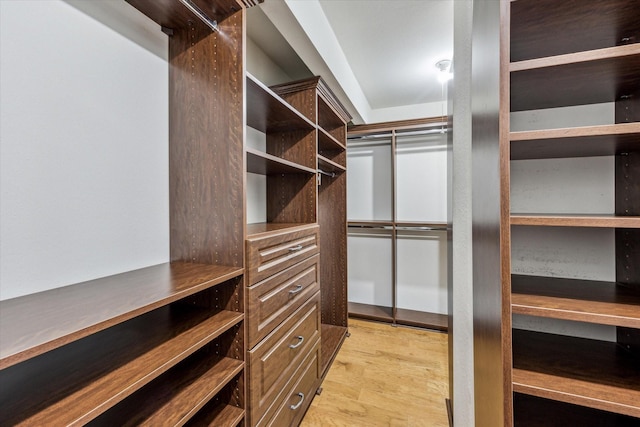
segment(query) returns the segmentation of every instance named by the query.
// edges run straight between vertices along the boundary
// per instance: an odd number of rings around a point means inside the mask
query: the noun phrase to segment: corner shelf
[[[511,225],[522,226],[547,226],[570,227],[616,228],[640,228],[640,217],[636,216],[621,216],[601,214],[593,214],[589,215],[583,214],[578,215],[574,214],[511,214]]]
[[[118,324],[155,309],[242,275],[243,268],[174,262],[145,268],[69,286],[0,302],[0,325],[12,325],[0,327],[0,369],[6,368]]]
[[[246,148],[247,160],[247,172],[264,175],[283,174],[297,174],[301,173],[306,174],[316,174],[315,170],[264,152],[248,147]]]
[[[256,79],[250,74],[246,72],[247,112],[247,125],[264,133],[273,132],[299,130],[311,131],[316,129],[315,124],[301,114],[270,89]]]
[[[640,368],[635,357],[616,343],[519,330],[513,330],[513,391],[631,416],[640,417]]]
[[[618,326],[640,329],[640,291],[627,287],[611,282],[544,277],[536,276],[512,275],[512,313],[518,314]]]
[[[514,132],[510,132],[511,150],[511,160],[598,156],[613,155],[628,151],[640,149],[640,123],[619,123],[619,124],[543,130]]]

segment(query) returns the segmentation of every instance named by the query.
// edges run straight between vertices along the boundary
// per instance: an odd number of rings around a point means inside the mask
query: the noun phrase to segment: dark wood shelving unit
[[[247,171],[253,173],[265,175],[282,174],[314,174],[317,172],[310,168],[280,158],[276,156],[272,155],[248,147],[246,148],[247,158]]]
[[[512,275],[512,313],[519,314],[627,327],[640,329],[640,290],[612,282],[544,277],[538,276]]]
[[[11,425],[22,420],[37,426],[55,423],[67,425],[79,425],[90,421],[114,406],[205,345],[242,322],[245,314],[224,310],[213,314],[206,310],[188,308],[184,306],[167,306],[158,309],[34,358],[0,372],[2,383],[11,389],[11,394],[3,393],[2,399],[3,403],[2,424]],[[24,381],[35,372],[39,373],[37,377]]]
[[[2,328],[0,339],[2,343],[0,365],[2,369],[73,342],[213,286],[242,275],[243,268],[176,262],[146,268],[0,302],[0,323],[13,326],[9,328]]]
[[[200,413],[186,425],[190,427],[216,427],[220,426],[231,427],[237,427],[243,420],[245,415],[245,411],[235,406],[223,403],[219,403],[211,408]]]
[[[513,376],[514,392],[518,392],[626,415],[640,417],[640,368],[633,354],[615,343],[520,330],[513,330]]]
[[[295,231],[301,229],[307,228],[309,224],[299,223],[254,223],[246,225],[246,233],[248,238],[253,238],[257,237],[262,234],[267,234],[274,231],[284,230],[291,231]]]
[[[476,424],[514,426],[599,425],[616,426],[638,425],[640,417],[640,368],[638,364],[640,328],[640,252],[637,248],[640,240],[639,134],[640,128],[640,11],[636,0],[603,0],[598,2],[538,0],[503,1],[474,22],[474,42],[483,61],[474,77],[477,97],[491,92],[496,111],[474,111],[474,154],[474,165],[486,165],[486,170],[474,168],[474,195],[484,200],[474,213],[474,236],[483,236],[474,246],[474,274],[474,301],[474,355],[476,386]],[[588,157],[611,155],[614,159],[614,203],[609,214],[509,212],[512,189],[510,160]],[[592,227],[610,229],[614,234],[615,279],[609,282],[555,277],[512,275],[511,253],[528,244],[519,238],[512,249],[511,233],[513,226],[571,227],[587,234]],[[511,132],[510,113],[559,107],[585,106],[613,102],[613,124]],[[609,326],[610,341],[572,337],[572,328],[563,329],[567,335],[557,335],[540,321],[539,332],[512,329],[512,315],[527,315],[533,323],[536,317]],[[500,176],[490,174],[499,165]],[[548,272],[541,269],[538,274],[554,275]],[[583,325],[586,334],[593,329]]]
[[[327,151],[335,151],[342,152],[346,150],[346,146],[327,131],[323,127],[318,127],[318,148],[320,152]]]
[[[597,214],[582,214],[578,215],[570,214],[511,214],[511,225],[528,226],[574,227],[611,228],[640,228],[640,216],[625,216]]]
[[[619,123],[619,124],[533,131],[510,132],[511,146],[511,160],[598,156],[613,155],[639,149],[640,141],[640,123]]]

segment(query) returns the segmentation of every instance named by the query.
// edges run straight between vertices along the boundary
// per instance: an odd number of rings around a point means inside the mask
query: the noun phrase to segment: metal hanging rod
[[[336,177],[336,173],[334,172],[328,172],[324,171],[321,169],[317,169],[317,172],[322,175],[328,176],[332,178],[334,178]]]
[[[208,17],[204,11],[198,6],[190,0],[179,0],[183,5],[193,13],[202,21],[215,32],[220,32],[217,21],[212,19]]]
[[[447,231],[447,227],[442,227],[420,226],[397,226],[396,228],[397,230],[410,231]]]

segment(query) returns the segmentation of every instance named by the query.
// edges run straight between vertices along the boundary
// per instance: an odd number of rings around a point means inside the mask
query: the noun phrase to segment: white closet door
[[[406,309],[432,313],[447,314],[447,240],[445,231],[398,231],[397,238],[397,308]]]
[[[396,171],[396,222],[447,222],[447,171],[446,134],[431,133],[419,135],[406,135],[398,134],[396,141]]]
[[[347,216],[350,221],[360,220],[364,221],[379,220],[392,221],[392,182],[391,169],[392,163],[391,142],[390,138],[378,138],[373,141],[349,141],[349,149],[347,155]]]
[[[390,230],[367,230],[349,229],[348,240],[348,288],[349,302],[388,307],[392,307],[392,282],[393,274],[391,261],[392,257],[392,236]]]

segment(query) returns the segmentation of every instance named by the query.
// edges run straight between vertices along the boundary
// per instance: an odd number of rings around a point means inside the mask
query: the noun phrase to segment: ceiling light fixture
[[[450,70],[451,68],[451,60],[447,59],[439,60],[435,65],[438,70],[438,81],[442,84],[446,83],[446,82],[454,77]]]

